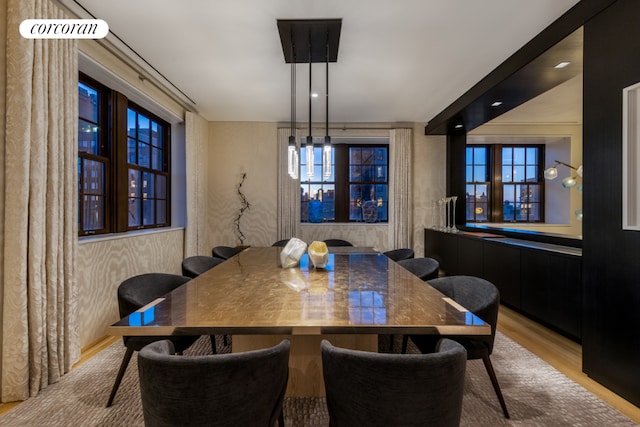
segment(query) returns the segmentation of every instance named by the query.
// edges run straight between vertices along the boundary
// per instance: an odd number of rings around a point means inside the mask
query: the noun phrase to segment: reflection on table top
[[[354,253],[358,254],[369,253],[376,253],[380,252],[375,249],[376,248],[367,247],[343,246],[329,246],[328,249],[329,253],[340,254],[347,254]]]
[[[305,253],[298,268],[281,269],[279,255],[282,247],[250,247],[163,297],[149,304],[108,328],[108,333],[115,335],[226,334],[282,334],[305,335],[332,334],[386,334],[401,333],[482,335],[490,333],[491,327],[385,256],[378,253],[330,253],[327,269],[313,269]]]

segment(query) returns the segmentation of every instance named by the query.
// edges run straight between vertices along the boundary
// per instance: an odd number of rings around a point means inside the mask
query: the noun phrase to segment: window
[[[387,222],[388,190],[388,148],[373,146],[350,146],[349,151],[349,221],[356,221],[375,222],[379,221]]]
[[[541,165],[544,158],[544,145],[513,146],[499,145],[471,145],[466,148],[466,222],[544,222],[544,184]]]
[[[169,179],[168,168],[168,154],[166,143],[168,138],[167,127],[147,113],[143,113],[131,103],[127,111],[127,145],[128,203],[128,220],[127,224],[129,228],[142,228],[152,226],[168,226],[168,187],[167,183]]]
[[[301,149],[300,175],[301,179],[301,222],[388,222],[388,170],[389,166],[388,145],[342,144],[332,144],[331,160],[332,164],[332,175],[326,178],[322,177],[322,145],[314,145],[314,162],[312,178],[307,173],[306,148]]]
[[[542,192],[543,186],[539,156],[540,149],[536,147],[502,147],[502,177],[503,221],[528,222],[543,221],[542,210]]]
[[[170,225],[170,125],[131,102],[124,96],[81,74],[78,85],[79,95],[78,179],[79,193],[78,203],[80,236],[166,226]]]
[[[111,201],[108,196],[109,184],[109,179],[111,175],[110,146],[108,142],[108,116],[107,111],[108,89],[98,83],[87,78],[83,78],[79,83],[78,88],[79,101],[78,108],[79,113],[78,130],[78,207],[79,229],[80,235],[103,233],[109,233],[111,224],[109,218],[111,210]]]
[[[482,146],[475,146],[466,148],[466,218],[467,222],[480,222],[488,220],[490,190],[489,173],[489,151],[488,147]]]
[[[323,146],[315,144],[314,149],[314,164],[312,168],[307,163],[307,148],[302,146],[300,156],[301,160],[300,169],[301,191],[301,221],[306,222],[335,221],[335,177],[336,173],[335,166],[335,150],[332,146],[331,155],[332,163],[331,176],[324,178],[322,168],[322,156]],[[313,170],[312,177],[309,176],[311,170]]]

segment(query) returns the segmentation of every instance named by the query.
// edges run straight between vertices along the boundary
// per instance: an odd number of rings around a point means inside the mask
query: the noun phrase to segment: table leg
[[[233,352],[238,352],[270,347],[278,344],[281,340],[286,338],[291,341],[291,345],[289,365],[289,377],[286,395],[290,397],[321,397],[325,395],[322,373],[322,366],[320,346],[321,339],[328,339],[334,346],[360,350],[377,352],[378,346],[377,335],[343,335],[233,335],[232,348]]]

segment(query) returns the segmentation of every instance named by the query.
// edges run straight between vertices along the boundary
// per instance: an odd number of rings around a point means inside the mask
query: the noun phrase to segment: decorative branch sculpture
[[[250,204],[241,189],[246,179],[246,172],[243,172],[239,183],[237,187],[237,192],[241,199],[241,207],[239,210],[238,215],[234,221],[234,222],[240,242],[242,246],[246,237],[242,231],[240,226],[240,222],[244,212],[250,208]]]

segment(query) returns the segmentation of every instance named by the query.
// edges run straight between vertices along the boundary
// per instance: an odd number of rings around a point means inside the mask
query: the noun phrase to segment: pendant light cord
[[[291,115],[290,132],[290,136],[295,137],[296,115],[296,65],[294,61],[291,65]]]
[[[311,34],[309,34],[309,131],[307,139],[307,143],[311,145],[311,149],[313,149],[312,142],[312,53]]]
[[[293,42],[293,30],[291,30],[290,36],[292,41],[291,46],[291,54],[292,58],[291,69],[291,113],[290,136],[295,139],[296,113],[296,68],[295,45]]]
[[[327,33],[327,41],[325,54],[326,72],[326,105],[325,126],[325,136],[328,137],[329,135],[329,77],[329,33]]]

